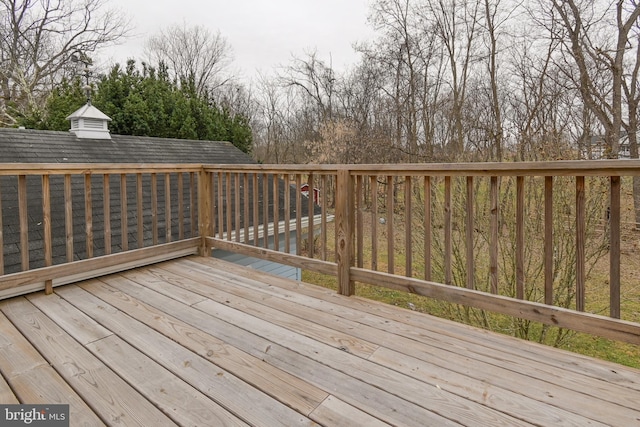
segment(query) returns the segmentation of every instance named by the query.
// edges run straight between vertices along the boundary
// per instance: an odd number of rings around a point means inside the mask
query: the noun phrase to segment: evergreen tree
[[[130,60],[124,69],[118,63],[105,75],[100,78],[92,103],[111,118],[110,131],[115,134],[189,139],[229,141],[244,152],[250,152],[252,141],[252,133],[247,118],[241,115],[234,115],[210,102],[196,92],[194,82],[172,82],[165,66],[161,63],[157,69],[143,63],[141,71],[136,65],[135,61]],[[50,94],[43,109],[31,111],[21,117],[19,124],[28,128],[55,130],[69,130],[69,124],[66,117],[86,102],[81,78],[70,81],[65,81]]]

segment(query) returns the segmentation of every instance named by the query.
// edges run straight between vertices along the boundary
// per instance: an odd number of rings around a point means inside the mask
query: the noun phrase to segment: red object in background
[[[320,191],[318,188],[314,188],[313,191],[313,199],[315,204],[318,205],[320,204],[319,197],[320,199]],[[301,193],[306,196],[308,197],[309,195],[309,185],[305,183],[300,188]]]

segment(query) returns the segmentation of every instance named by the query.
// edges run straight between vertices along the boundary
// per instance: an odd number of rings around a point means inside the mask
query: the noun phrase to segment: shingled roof
[[[26,163],[175,163],[224,164],[255,163],[249,156],[228,142],[175,139],[134,136],[111,135],[111,139],[89,139],[79,138],[70,132],[63,132],[0,128],[0,162],[15,163],[21,162]]]

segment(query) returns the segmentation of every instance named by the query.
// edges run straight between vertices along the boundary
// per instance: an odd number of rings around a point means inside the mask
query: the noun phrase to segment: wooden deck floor
[[[353,297],[342,297],[329,290],[285,280],[211,259],[190,257],[55,289],[55,295],[34,294],[0,302],[0,403],[70,403],[71,425],[184,426],[254,425],[281,426],[305,425],[350,426],[404,425],[421,426],[609,425],[624,426],[640,425],[640,371],[499,335],[402,309]]]

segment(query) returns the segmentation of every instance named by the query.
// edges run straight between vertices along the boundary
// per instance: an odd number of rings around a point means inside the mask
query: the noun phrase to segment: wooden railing
[[[340,293],[353,296],[357,283],[367,283],[614,339],[640,344],[640,320],[637,310],[625,310],[626,301],[638,297],[638,285],[625,274],[622,255],[637,239],[630,196],[631,176],[640,175],[639,161],[600,161],[592,162],[366,165],[35,165],[0,165],[0,292],[1,298],[67,283],[188,254],[210,255],[217,248],[336,277]],[[299,190],[308,183],[308,197]],[[598,297],[605,292],[605,303]]]
[[[0,299],[41,289],[49,292],[55,286],[196,252],[200,241],[197,232],[197,177],[202,171],[201,165],[153,165],[149,166],[92,164],[1,164],[0,170],[0,247]]]
[[[206,171],[219,196],[226,184],[226,195],[251,190],[244,200],[260,199],[254,189],[265,194],[268,182],[285,182],[298,188],[304,183],[319,190],[319,224],[296,228],[299,242],[306,242],[302,252],[256,245],[257,238],[242,241],[230,234],[214,237],[213,227],[206,235],[207,248],[217,247],[337,277],[340,294],[353,295],[358,282],[399,290],[555,326],[640,344],[640,317],[636,310],[622,311],[621,300],[639,298],[638,283],[621,280],[621,247],[623,233],[629,243],[637,239],[631,200],[631,177],[640,174],[640,161],[563,161],[543,163],[443,164],[310,166],[236,165],[206,166]],[[235,199],[218,200],[210,219],[216,230],[231,229],[233,215],[247,216],[247,208]],[[593,297],[606,291],[608,301],[603,303]],[[247,185],[260,176],[263,185]],[[312,210],[313,198],[304,198]]]

